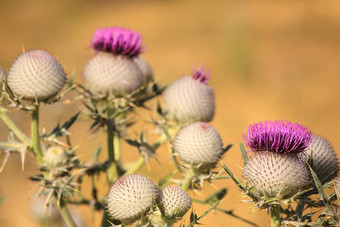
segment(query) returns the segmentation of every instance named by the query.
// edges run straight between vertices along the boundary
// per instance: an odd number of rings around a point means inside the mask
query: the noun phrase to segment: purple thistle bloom
[[[248,135],[244,137],[245,144],[249,147],[251,151],[267,151],[275,153],[287,154],[288,153],[296,153],[304,151],[311,143],[312,135],[311,131],[307,128],[303,126],[296,123],[294,124],[290,122],[285,120],[276,121],[275,122],[269,121],[261,122],[248,126]]]
[[[193,69],[193,74],[192,78],[204,84],[207,84],[210,77],[210,72],[205,70],[204,69],[202,64],[201,66],[199,66],[196,70],[195,72]]]
[[[141,46],[142,44],[142,39],[141,35],[137,32],[125,28],[119,27],[109,27],[107,28],[100,28],[96,30],[92,38],[91,43],[92,48],[98,51],[108,52],[113,54],[129,56],[130,57],[134,57],[140,54],[142,50]]]

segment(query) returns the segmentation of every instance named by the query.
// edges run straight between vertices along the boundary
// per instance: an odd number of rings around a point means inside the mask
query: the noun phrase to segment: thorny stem
[[[121,143],[118,133],[115,133],[114,136],[113,140],[114,150],[114,159],[116,162],[120,160],[120,141]]]
[[[145,163],[146,159],[145,155],[141,156],[135,163],[133,167],[132,165],[132,168],[129,169],[125,174],[133,174],[135,173],[142,168]]]
[[[279,227],[281,226],[280,211],[280,206],[276,206],[274,205],[269,208],[270,209],[271,221],[271,227]]]
[[[190,166],[187,170],[182,188],[184,191],[188,191],[192,186],[192,182],[193,178],[196,174],[196,172],[195,168],[191,165]]]
[[[31,129],[31,136],[32,146],[32,150],[37,160],[39,165],[41,165],[43,162],[43,158],[42,160],[43,155],[42,154],[40,141],[39,124],[39,104],[35,104],[33,110],[32,114]]]
[[[24,134],[22,132],[14,123],[10,118],[8,118],[6,114],[4,109],[2,108],[0,108],[0,117],[3,121],[14,134],[23,142],[27,145],[30,145],[31,143],[30,139]]]

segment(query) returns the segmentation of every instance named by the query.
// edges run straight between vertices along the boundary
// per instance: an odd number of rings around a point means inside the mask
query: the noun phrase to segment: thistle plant
[[[185,76],[167,86],[159,85],[150,64],[141,55],[144,50],[142,36],[137,32],[121,27],[97,28],[90,42],[94,55],[84,66],[83,75],[85,86],[74,80],[74,75],[67,75],[58,60],[48,52],[40,49],[23,52],[14,62],[7,74],[0,70],[1,88],[1,98],[0,117],[10,130],[7,141],[0,141],[0,147],[5,155],[0,171],[2,171],[11,155],[17,154],[21,156],[23,169],[26,153],[33,153],[37,162],[37,173],[29,178],[38,184],[36,196],[44,199],[44,207],[58,210],[66,226],[77,226],[68,205],[86,205],[94,212],[102,212],[101,226],[172,226],[176,224],[190,227],[204,222],[204,216],[214,210],[238,219],[249,225],[257,225],[231,211],[218,207],[227,194],[227,188],[220,189],[204,199],[196,199],[198,193],[207,185],[219,181],[233,180],[239,188],[257,208],[270,210],[273,227],[285,224],[297,226],[323,224],[339,224],[339,218],[335,210],[336,193],[326,194],[323,189],[331,187],[338,172],[338,161],[332,148],[323,138],[312,135],[309,129],[301,125],[283,121],[257,123],[250,126],[243,141],[249,149],[248,154],[242,143],[240,147],[244,160],[243,177],[246,183],[235,176],[221,160],[234,144],[223,145],[221,136],[211,123],[215,112],[214,89],[207,84],[211,74],[200,65],[190,76]],[[79,161],[78,155],[83,152],[81,146],[72,144],[70,128],[75,127],[80,118],[89,123],[89,134],[104,133],[107,139],[106,147],[99,143],[90,160]],[[41,103],[52,105],[58,102],[78,105],[81,111],[75,113],[71,118],[49,131],[40,127],[39,107]],[[163,143],[169,147],[169,157],[176,167],[157,182],[151,181],[152,171],[148,177],[137,172],[152,158],[156,158]],[[13,111],[24,111],[31,115],[31,133],[30,138],[6,115]],[[133,123],[143,120],[136,112],[143,108],[151,118],[145,123],[156,132],[156,139],[150,141],[148,129],[135,133]],[[138,152],[139,158],[131,163],[121,159],[121,142],[129,146],[128,152]],[[107,191],[103,194],[98,193],[97,176],[104,176],[107,180]],[[206,204],[207,210],[199,216],[194,211],[195,203]],[[326,208],[314,221],[309,207]],[[90,181],[91,193],[84,192],[85,183]],[[104,161],[99,161],[101,151],[105,149]],[[310,196],[321,195],[317,201]],[[338,189],[338,181],[338,177],[334,182]]]

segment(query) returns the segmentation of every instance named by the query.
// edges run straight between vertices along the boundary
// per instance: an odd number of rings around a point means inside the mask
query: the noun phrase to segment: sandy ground
[[[175,0],[131,1],[71,1],[67,0],[55,1],[36,0],[38,1],[1,0],[0,5],[0,65],[8,70],[20,51],[38,48],[45,49],[57,56],[67,72],[76,74],[76,81],[83,83],[81,76],[83,66],[93,54],[89,46],[89,41],[94,30],[98,27],[119,25],[139,31],[143,36],[146,50],[143,55],[152,65],[156,80],[163,84],[167,84],[186,74],[191,73],[192,68],[203,63],[211,72],[210,85],[215,89],[217,109],[215,118],[212,124],[218,129],[225,145],[232,142],[236,144],[222,159],[237,175],[241,175],[242,162],[238,145],[249,124],[260,121],[285,119],[302,124],[312,129],[314,133],[328,137],[336,151],[340,153],[340,78],[340,5],[338,1],[243,1],[218,0],[214,1],[194,0],[183,1]],[[20,158],[13,155],[0,176],[0,196],[5,196],[5,200],[0,206],[0,226],[38,226],[30,212],[31,195],[38,189],[27,179],[36,173],[37,167],[30,153],[26,160],[24,173],[20,168]],[[269,218],[265,211],[252,210],[252,205],[243,203],[241,194],[230,180],[223,180],[212,186],[207,184],[202,194],[194,193],[193,197],[201,199],[218,188],[228,188],[228,194],[220,206],[228,210],[233,209],[235,213],[257,223],[260,226],[269,226]],[[98,144],[105,144],[105,137],[101,133],[91,137],[88,130],[89,123],[82,119],[72,130],[73,142],[80,145],[78,152],[82,159],[87,159]],[[80,106],[58,105],[43,107],[41,111],[41,123],[49,132],[58,121],[63,122],[78,110]],[[165,146],[158,156],[162,164],[152,161],[141,172],[157,180],[172,169],[173,165],[169,163],[167,150]],[[212,212],[203,219],[204,226],[248,226],[247,224],[224,214]],[[92,214],[89,209],[81,208],[78,212],[88,226],[98,226],[101,218],[100,214]],[[29,135],[29,116],[21,113],[14,113],[10,116]],[[123,144],[123,160],[132,160],[138,156],[136,151]],[[8,129],[0,122],[0,138],[6,140]],[[195,204],[194,209],[198,214],[202,213],[206,208]],[[101,194],[106,192],[105,180],[101,179]]]

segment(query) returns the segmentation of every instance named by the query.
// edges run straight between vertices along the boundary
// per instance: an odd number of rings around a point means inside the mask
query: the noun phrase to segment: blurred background
[[[235,146],[224,156],[223,160],[236,175],[241,176],[242,161],[238,145],[242,140],[242,133],[246,133],[248,125],[259,121],[285,119],[305,125],[315,133],[324,136],[330,140],[335,150],[340,153],[340,2],[335,0],[323,1],[247,1],[217,0],[213,1],[197,0],[182,1],[178,0],[119,1],[109,0],[61,0],[57,1],[43,0],[28,1],[20,0],[0,0],[0,66],[8,70],[15,59],[22,51],[39,48],[47,50],[58,58],[68,73],[75,73],[77,82],[84,83],[81,76],[83,65],[94,55],[89,46],[90,39],[96,27],[121,26],[138,31],[143,35],[145,51],[142,56],[148,60],[152,66],[156,80],[162,84],[168,84],[186,74],[190,74],[193,68],[203,63],[211,72],[210,84],[215,90],[217,110],[213,125],[220,133],[225,145],[234,142]],[[0,176],[0,197],[6,197],[0,207],[0,226],[39,226],[32,214],[32,195],[38,188],[36,184],[29,181],[29,177],[37,173],[37,166],[31,153],[26,156],[25,171],[21,171],[20,156],[12,155],[7,165]],[[261,226],[269,226],[269,218],[265,211],[253,210],[252,204],[242,203],[243,197],[231,180],[223,180],[212,185],[206,184],[202,193],[192,193],[193,198],[202,199],[218,188],[228,188],[228,194],[220,206],[252,221]],[[105,138],[103,132],[92,136],[88,130],[90,123],[82,119],[71,129],[73,143],[79,145],[78,153],[81,159],[89,158],[93,150],[101,143],[105,149]],[[41,109],[41,125],[50,132],[58,122],[64,122],[81,108],[76,105],[57,104],[52,106],[46,106]],[[168,162],[168,149],[164,146],[158,157],[162,165],[152,160],[140,171],[156,181],[173,169],[173,165]],[[221,213],[211,211],[202,222],[205,226],[250,226],[245,223]],[[91,212],[90,208],[82,207],[74,210],[87,226],[98,226],[101,220],[101,214]],[[29,116],[22,113],[11,113],[11,118],[29,135]],[[133,160],[138,156],[137,151],[123,144],[123,160]],[[0,122],[0,140],[6,140],[8,131],[4,124]],[[203,213],[207,207],[194,204],[193,209],[199,214]],[[99,179],[102,183],[100,194],[106,194],[108,189],[104,179]],[[102,160],[107,155],[103,152]],[[0,158],[4,158],[2,152]]]

